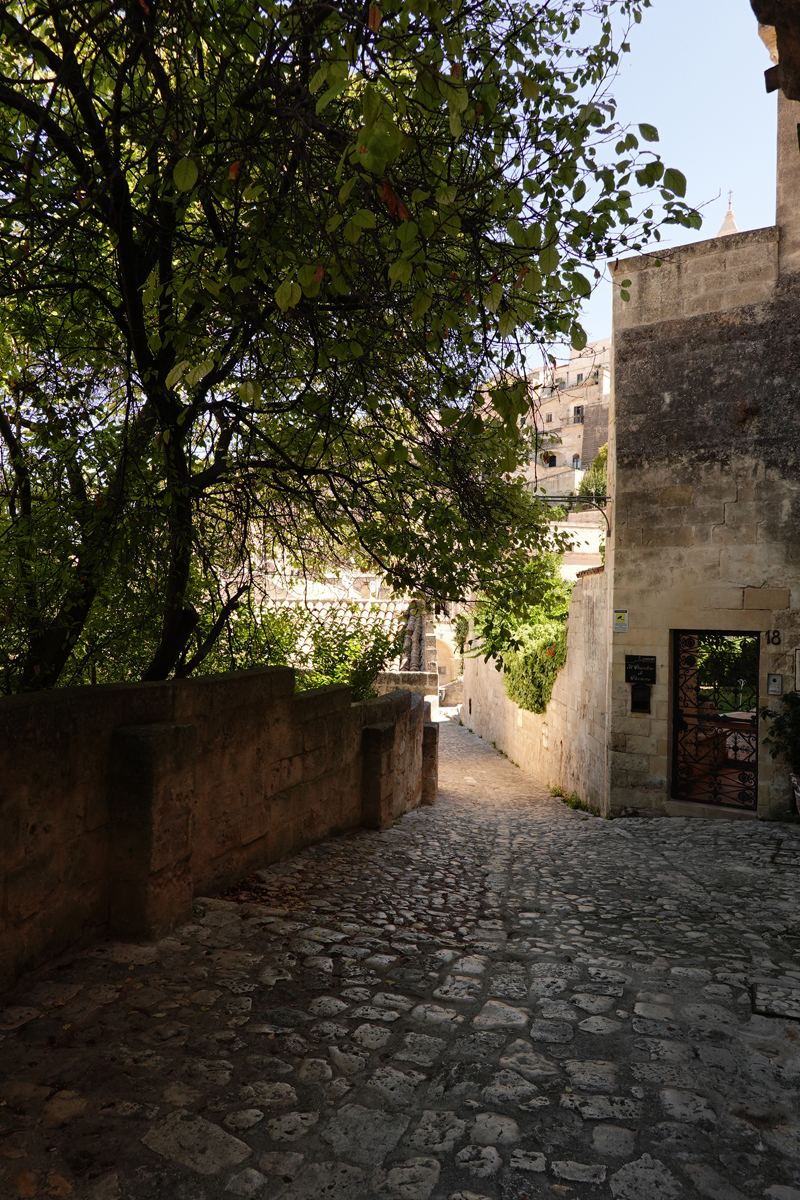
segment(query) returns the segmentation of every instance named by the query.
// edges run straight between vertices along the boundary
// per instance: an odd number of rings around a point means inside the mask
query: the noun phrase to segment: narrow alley
[[[437,806],[411,812],[386,833],[362,831],[318,846],[255,874],[223,898],[196,900],[194,921],[156,945],[107,944],[61,959],[23,982],[0,1017],[0,1196],[74,1197],[78,1200],[274,1200],[523,1200],[540,1196],[800,1200],[800,1025],[799,837],[797,828],[748,820],[600,819],[569,809],[469,731],[445,720],[441,726],[440,791]],[[763,921],[764,898],[782,917]]]

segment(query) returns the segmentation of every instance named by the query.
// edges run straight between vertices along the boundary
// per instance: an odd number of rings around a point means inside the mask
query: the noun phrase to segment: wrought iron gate
[[[676,631],[674,635],[674,684],[672,793],[674,798],[706,803],[755,809],[757,805],[758,724],[758,664],[760,635],[711,631]]]

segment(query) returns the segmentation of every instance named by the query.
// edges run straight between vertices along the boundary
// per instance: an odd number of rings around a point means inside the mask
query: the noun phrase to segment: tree
[[[89,664],[105,678],[187,675],[207,658],[250,585],[254,562],[279,554],[307,562],[335,551],[363,558],[398,585],[427,595],[456,596],[489,583],[501,558],[510,571],[546,538],[546,516],[513,475],[526,453],[516,420],[529,401],[513,369],[529,342],[565,335],[584,345],[577,310],[596,260],[659,234],[653,207],[637,213],[628,183],[660,187],[663,220],[695,225],[700,219],[682,203],[684,178],[616,124],[605,82],[620,60],[612,38],[612,14],[638,19],[648,0],[562,0],[542,6],[510,0],[353,4],[131,0],[116,5],[60,0],[0,0],[0,294],[4,307],[0,416],[5,691],[28,690],[86,678]],[[497,374],[492,419],[482,416],[481,382]],[[639,135],[650,144],[658,132],[642,124]]]
[[[589,496],[593,495],[605,496],[607,487],[607,471],[608,443],[605,443],[599,450],[592,462],[591,466],[580,481],[578,492],[579,496]]]

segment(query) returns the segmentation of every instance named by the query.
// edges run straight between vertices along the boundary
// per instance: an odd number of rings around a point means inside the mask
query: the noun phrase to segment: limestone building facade
[[[574,791],[603,812],[647,811],[676,815],[725,814],[780,819],[795,814],[787,762],[771,758],[764,742],[770,727],[756,715],[764,703],[779,708],[781,695],[800,687],[800,152],[798,148],[800,104],[779,96],[777,218],[774,226],[742,233],[720,230],[721,236],[676,249],[626,259],[613,265],[615,293],[609,428],[609,533],[604,567],[578,578],[568,625],[568,666],[557,680],[548,712],[541,717],[513,710],[491,665],[468,661],[464,686],[465,721],[504,750],[545,781]],[[620,298],[623,279],[631,300]]]
[[[540,367],[531,372],[532,416],[541,450],[533,456],[525,474],[532,485],[550,494],[566,495],[576,492],[584,471],[589,468],[598,451],[608,438],[611,360],[611,337],[588,344],[582,352],[573,351],[568,362]]]

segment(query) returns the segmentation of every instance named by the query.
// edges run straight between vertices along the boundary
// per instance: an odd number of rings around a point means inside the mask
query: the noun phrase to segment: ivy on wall
[[[545,621],[540,624],[523,627],[521,631],[521,644],[518,650],[508,650],[505,659],[503,683],[506,693],[511,700],[525,710],[540,714],[546,711],[558,671],[566,664],[566,624],[558,621]]]
[[[539,714],[546,712],[558,671],[566,664],[566,623],[573,584],[560,577],[561,555],[554,553],[540,553],[528,564],[525,592],[480,599],[476,607],[473,625],[473,637],[469,642],[473,657],[494,658],[497,671],[503,671],[504,688],[509,698],[521,708]]]

